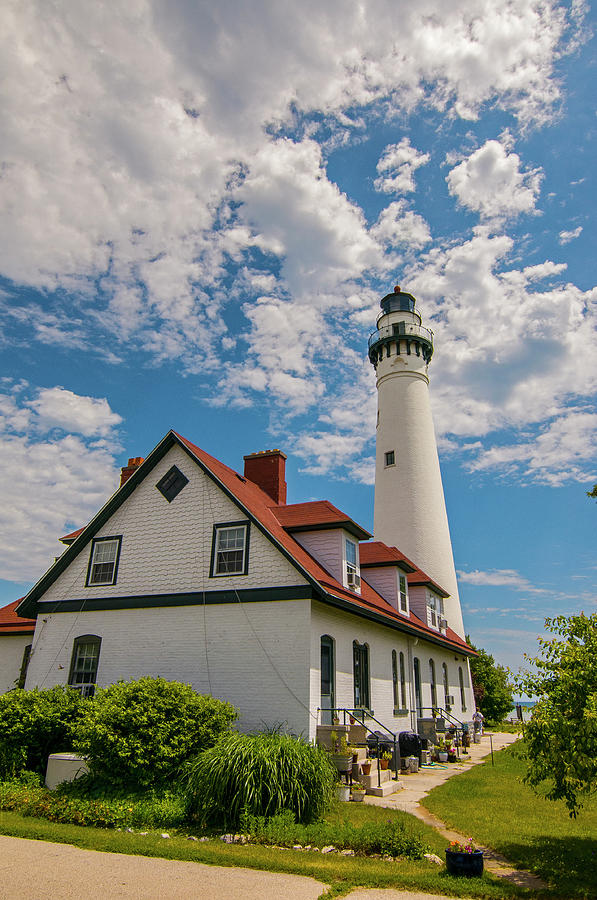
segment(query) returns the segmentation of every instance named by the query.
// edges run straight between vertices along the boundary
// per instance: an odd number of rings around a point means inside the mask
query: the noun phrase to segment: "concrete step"
[[[391,780],[382,783],[380,787],[375,786],[367,788],[367,794],[373,796],[384,797],[394,793],[403,789],[403,784],[399,781]]]
[[[367,789],[370,787],[377,787],[378,783],[378,777],[377,770],[372,767],[370,775],[359,774],[358,779]],[[381,783],[384,784],[393,778],[393,771],[389,770],[381,770],[379,774]],[[356,773],[353,773],[353,778],[354,776]]]

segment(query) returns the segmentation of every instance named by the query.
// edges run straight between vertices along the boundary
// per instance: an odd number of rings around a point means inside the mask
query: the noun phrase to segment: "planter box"
[[[332,763],[336,768],[339,773],[347,774],[352,771],[353,763],[353,759],[352,754],[347,756],[335,754],[331,754],[330,759]]]
[[[316,743],[331,751],[332,745],[331,733],[335,732],[339,740],[344,736],[347,738],[347,742],[351,743],[348,736],[350,726],[346,725],[318,725],[316,733]]]
[[[365,791],[357,791],[352,793],[352,800],[355,802],[363,802],[365,797],[366,793]]]
[[[346,802],[350,801],[350,786],[348,785],[340,784],[336,786],[337,796],[338,800]]]
[[[462,877],[480,877],[483,873],[483,852],[480,850],[476,850],[471,853],[459,852],[445,849],[447,872],[452,875]]]

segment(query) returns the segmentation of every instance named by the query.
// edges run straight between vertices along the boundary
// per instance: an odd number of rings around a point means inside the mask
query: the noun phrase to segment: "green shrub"
[[[145,677],[135,681],[122,681],[97,691],[92,699],[83,701],[81,718],[73,735],[73,743],[77,752],[87,757],[90,770],[93,774],[117,784],[135,787],[162,782],[175,776],[191,755],[212,746],[238,716],[231,704],[197,693],[188,685],[159,678]]]
[[[246,814],[241,817],[240,829],[250,837],[251,842],[256,843],[290,847],[296,844],[309,845],[320,848],[326,845],[332,845],[338,849],[352,849],[356,852],[365,855],[377,854],[414,859],[420,859],[429,848],[416,835],[410,834],[402,823],[389,820],[385,822],[366,822],[358,827],[349,822],[333,824],[322,821],[305,825],[295,823],[292,812],[286,811],[272,817],[254,816]]]
[[[271,816],[283,810],[291,810],[299,821],[310,821],[321,815],[333,796],[336,774],[324,750],[299,739],[276,733],[249,735],[233,733],[224,736],[217,745],[201,754],[190,764],[187,790],[188,814],[201,823],[237,825],[243,813]]]
[[[72,795],[62,787],[53,793],[38,785],[13,781],[0,784],[0,810],[15,811],[22,815],[48,819],[54,822],[106,828],[123,827],[153,827],[162,829],[179,827],[184,823],[185,811],[183,798],[172,793],[148,794],[142,797],[92,798]]]
[[[26,768],[45,776],[48,754],[55,752],[60,752],[72,749],[72,742],[70,736],[71,727],[78,717],[82,702],[80,694],[71,688],[58,686],[48,690],[32,690],[16,689],[0,696],[0,779],[11,778]]]

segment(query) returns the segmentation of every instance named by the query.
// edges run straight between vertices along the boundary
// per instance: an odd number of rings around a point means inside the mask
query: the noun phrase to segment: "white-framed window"
[[[101,643],[101,638],[96,635],[83,635],[74,639],[70,671],[68,684],[80,692],[83,697],[90,697],[94,695],[98,668]]]
[[[384,453],[384,463],[385,467],[394,466],[395,464],[395,450],[388,451]]]
[[[434,594],[428,593],[427,597],[428,617],[428,624],[434,628],[439,628],[439,622],[438,597]]]
[[[87,575],[86,586],[105,585],[112,585],[116,583],[122,536],[113,536],[93,540],[91,549]]]
[[[248,567],[249,533],[249,522],[242,522],[226,523],[214,525],[212,548],[211,577],[219,577],[229,575],[247,575]]]
[[[408,595],[407,580],[406,575],[400,573],[398,577],[399,585],[399,607],[400,611],[404,613],[408,613]]]
[[[348,587],[355,590],[360,588],[360,579],[357,552],[357,544],[353,541],[347,538],[345,541],[345,558],[346,582]]]

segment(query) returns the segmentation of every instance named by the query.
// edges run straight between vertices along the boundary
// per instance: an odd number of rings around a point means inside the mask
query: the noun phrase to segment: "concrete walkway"
[[[295,900],[316,900],[328,886],[310,877],[268,872],[245,868],[212,866],[198,863],[86,850],[69,845],[9,837],[0,835],[0,900],[125,900],[255,900],[271,900],[275,898],[291,898]]]
[[[384,798],[367,796],[364,801],[373,805],[403,810],[415,816],[438,831],[448,842],[454,840],[463,841],[471,837],[447,828],[445,823],[428,811],[421,802],[431,790],[455,775],[463,772],[484,761],[491,753],[492,746],[494,752],[508,746],[518,739],[518,735],[505,733],[490,733],[483,736],[480,744],[471,745],[467,756],[462,756],[460,762],[425,768],[413,775],[400,776],[401,790]],[[490,872],[520,886],[535,889],[544,889],[548,886],[540,879],[531,873],[517,869],[502,856],[492,849],[476,843],[478,847],[484,851],[484,866]],[[393,900],[393,895],[385,893],[386,900]]]

